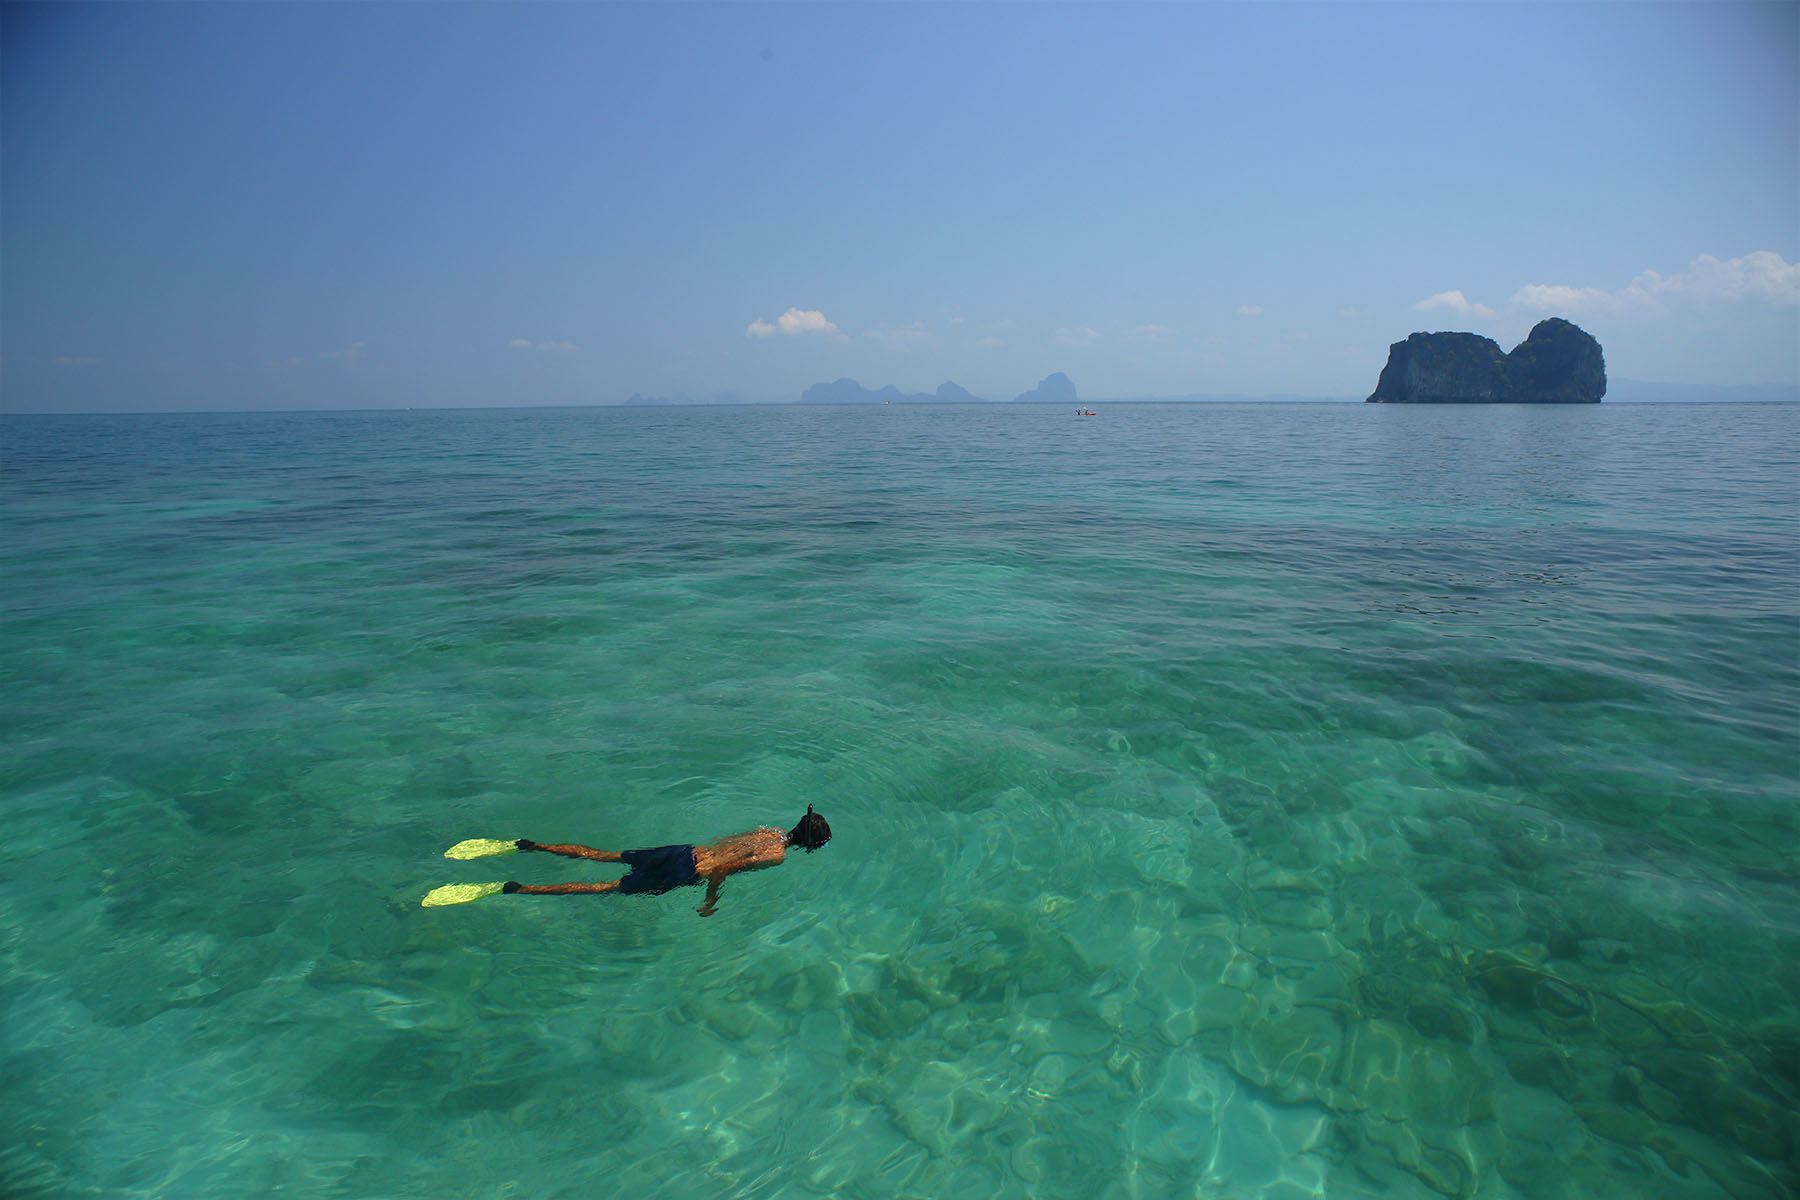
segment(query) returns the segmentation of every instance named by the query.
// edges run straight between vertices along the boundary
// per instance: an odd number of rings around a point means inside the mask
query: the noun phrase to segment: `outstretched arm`
[[[702,906],[696,911],[702,916],[711,916],[716,909],[717,901],[724,877],[722,873],[710,877],[706,894]]]
[[[575,844],[544,844],[525,839],[518,839],[515,844],[520,851],[540,851],[567,857],[587,859],[595,861],[610,862],[622,861],[621,853],[602,850]]]

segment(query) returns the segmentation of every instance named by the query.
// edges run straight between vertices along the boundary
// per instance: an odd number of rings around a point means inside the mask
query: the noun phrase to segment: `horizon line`
[[[710,408],[874,408],[895,406],[892,402],[811,402],[796,400],[676,400],[647,403],[622,401],[552,404],[467,404],[382,405],[294,408],[207,407],[185,408],[34,410],[0,409],[0,417],[152,416],[191,415],[286,415],[421,412],[481,412],[615,409]],[[1738,385],[1652,384],[1645,381],[1629,381],[1647,386],[1725,392],[1779,390],[1792,394],[1784,398],[1637,400],[1611,397],[1588,404],[1495,403],[1491,402],[1390,404],[1380,407],[1574,407],[1674,405],[1687,404],[1744,405],[1800,403],[1800,384],[1742,384]],[[1365,405],[1366,398],[1273,393],[1264,395],[1208,394],[1181,396],[1136,396],[1078,399],[1077,407],[1095,405],[1178,405],[1243,404],[1295,406],[1310,405]],[[927,399],[899,401],[901,407],[1019,407],[1062,408],[1068,401],[1004,400],[941,401]]]

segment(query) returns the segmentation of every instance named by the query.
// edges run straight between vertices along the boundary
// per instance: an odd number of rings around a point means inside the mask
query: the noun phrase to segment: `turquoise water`
[[[1115,405],[1086,420],[1055,406],[630,409],[0,419],[4,880],[0,884],[0,1192],[28,1197],[1226,1197],[1783,1197],[1800,1168],[1800,406],[1483,407]],[[833,824],[830,847],[726,884],[717,916],[697,918],[693,891],[656,898],[514,897],[422,910],[420,896],[439,883],[608,877],[605,867],[540,857],[451,862],[441,852],[463,837],[525,837],[631,848],[792,822],[812,802]]]

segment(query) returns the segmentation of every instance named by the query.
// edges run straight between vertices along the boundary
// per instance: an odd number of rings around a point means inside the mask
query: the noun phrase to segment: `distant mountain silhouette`
[[[901,393],[895,385],[888,385],[878,390],[866,388],[854,379],[842,378],[831,382],[814,384],[801,394],[801,402],[808,404],[940,403],[978,403],[982,400],[955,383],[947,381],[940,385],[935,393]]]
[[[834,381],[817,383],[805,389],[800,398],[802,404],[940,403],[982,403],[986,401],[953,382],[947,381],[939,385],[935,393],[902,393],[894,384],[871,390],[852,378],[841,378]],[[1015,397],[1015,402],[1047,402],[1072,404],[1077,402],[1076,389],[1065,373],[1057,372],[1046,377],[1034,388]]]
[[[1067,375],[1061,372],[1056,372],[1046,377],[1034,388],[1015,397],[1015,402],[1049,402],[1067,404],[1077,403],[1077,393],[1074,385]]]
[[[857,381],[846,377],[830,382],[821,382],[808,387],[801,395],[801,402],[809,404],[853,404],[880,403],[904,398],[895,386],[890,385],[878,391],[865,388]]]

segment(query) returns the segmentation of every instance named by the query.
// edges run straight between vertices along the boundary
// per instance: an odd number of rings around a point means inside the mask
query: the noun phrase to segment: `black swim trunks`
[[[700,879],[694,845],[688,844],[627,851],[621,853],[621,860],[631,867],[631,871],[619,881],[617,892],[621,894],[659,894],[676,888],[698,884]]]

